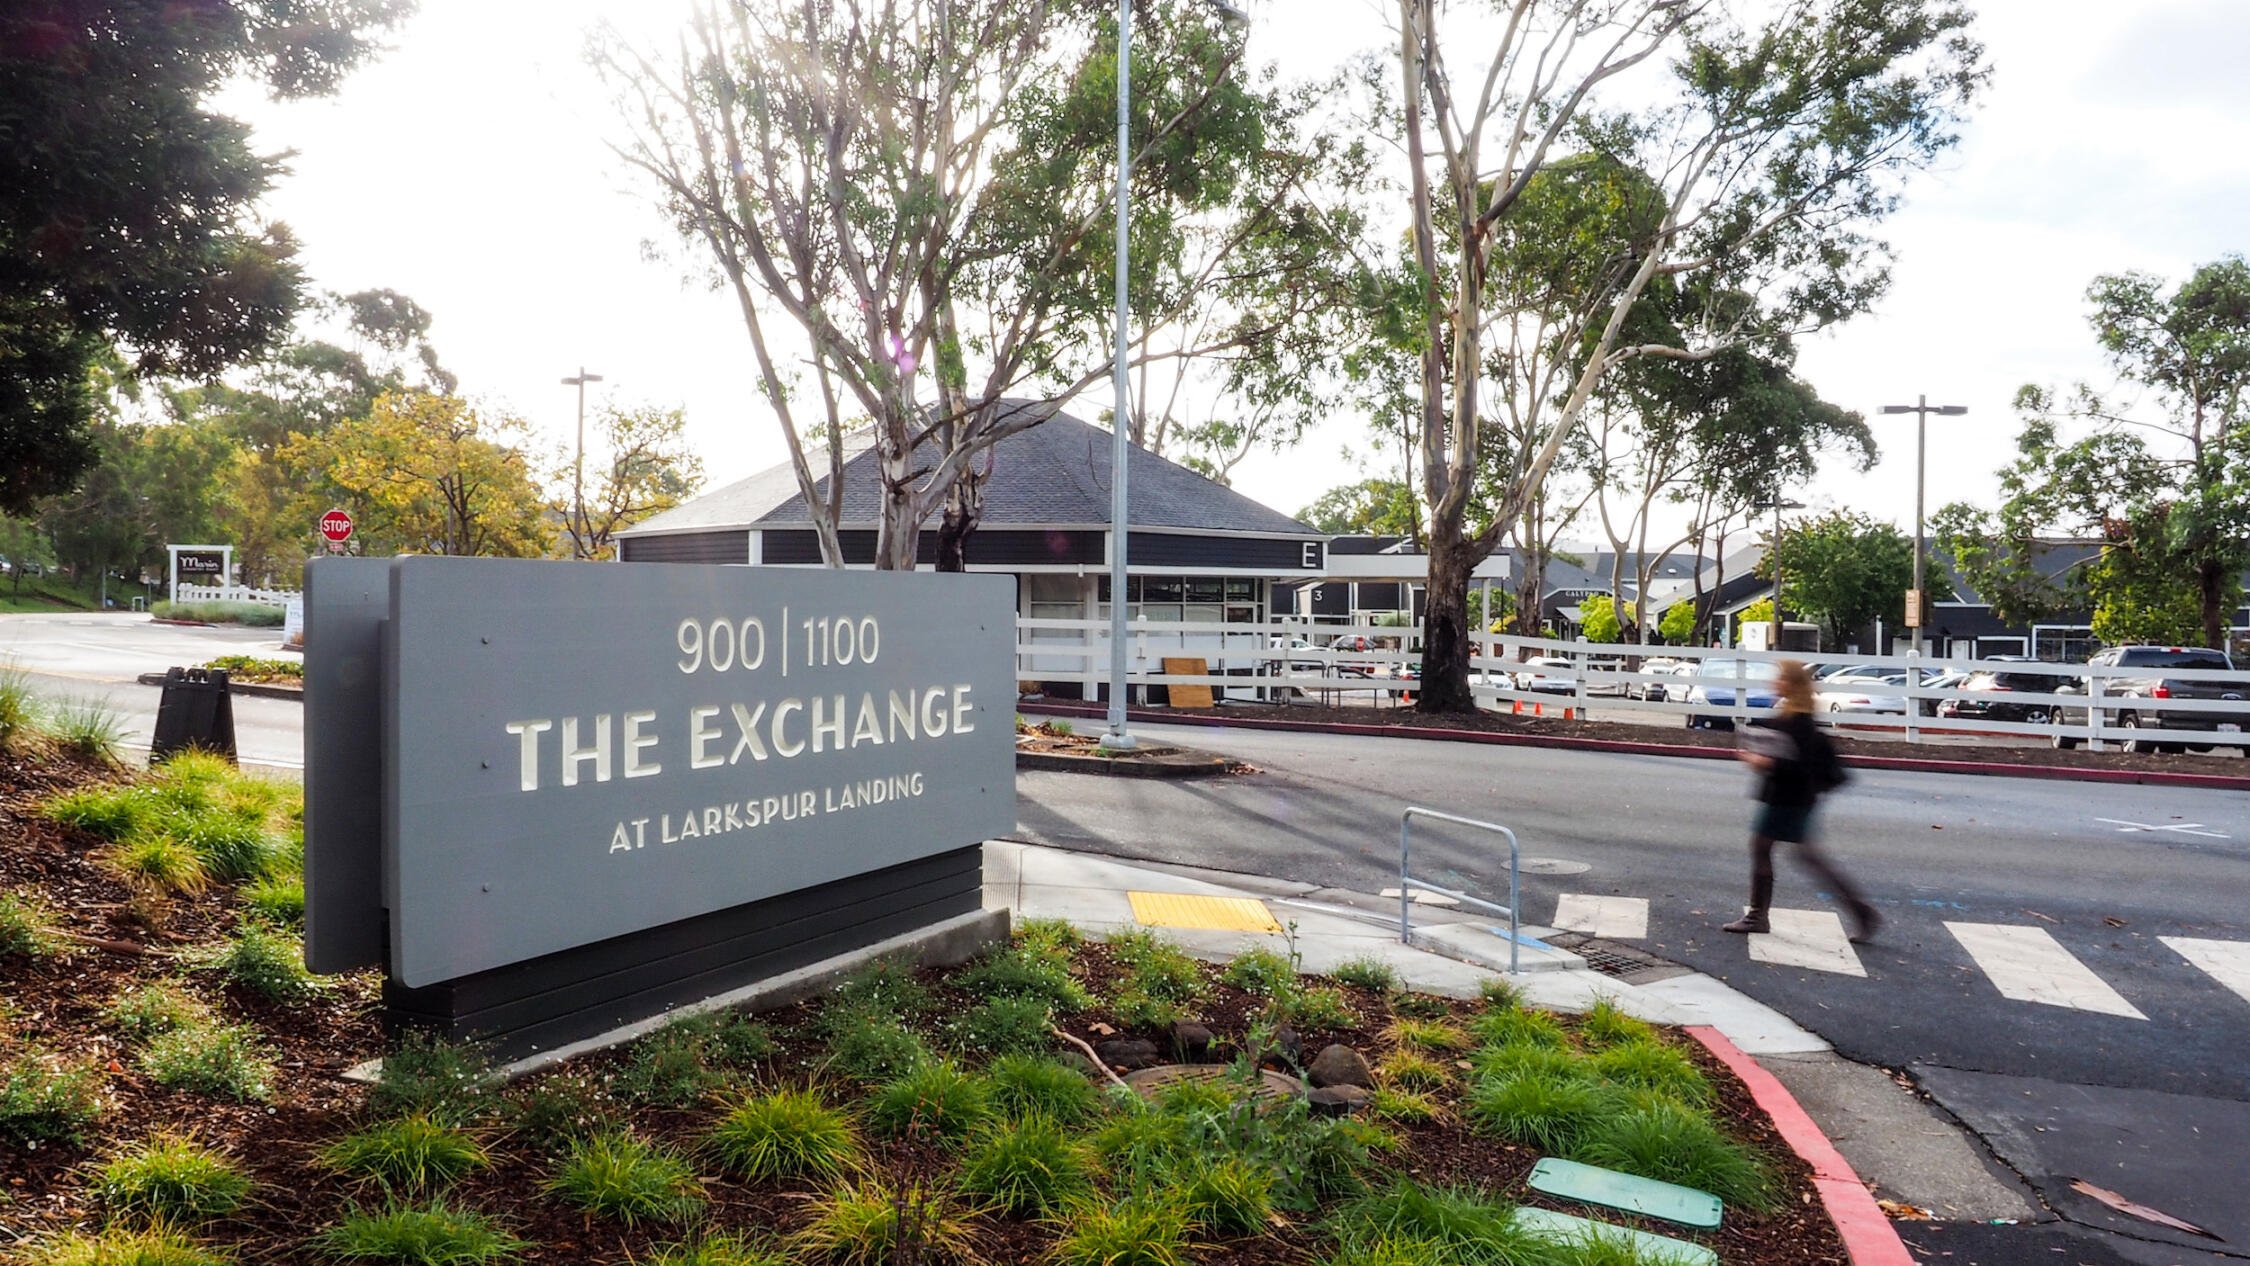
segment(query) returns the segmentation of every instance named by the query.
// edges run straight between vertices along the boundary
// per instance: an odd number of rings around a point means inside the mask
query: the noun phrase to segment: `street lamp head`
[[[1247,27],[1251,20],[1247,12],[1226,0],[1206,0],[1206,5],[1226,26],[1237,29]]]
[[[1938,407],[1933,411],[1943,416],[1958,416],[1966,414],[1969,410],[1964,406],[1948,405]]]
[[[600,374],[587,373],[582,371],[578,376],[561,379],[561,385],[582,386],[588,383],[600,382],[605,380]]]
[[[1887,415],[1913,413],[1918,411],[1917,406],[1905,405],[1885,405],[1880,407],[1880,413]]]

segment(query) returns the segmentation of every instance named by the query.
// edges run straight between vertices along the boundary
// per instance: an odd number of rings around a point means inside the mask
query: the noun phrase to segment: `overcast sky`
[[[651,263],[643,243],[672,241],[644,189],[605,147],[618,125],[581,55],[587,32],[599,18],[658,33],[679,10],[677,0],[423,0],[423,12],[395,36],[393,50],[328,100],[278,105],[246,92],[222,104],[253,123],[264,146],[298,151],[266,212],[297,230],[313,282],[326,289],[392,288],[410,295],[436,315],[433,337],[466,393],[527,418],[553,444],[568,440],[575,396],[557,380],[585,366],[619,404],[681,405],[714,487],[783,460],[779,437],[754,396],[755,371],[733,301],[704,289],[678,253]],[[1933,421],[1929,506],[1964,499],[1988,503],[2017,427],[2009,403],[2018,386],[2102,376],[2082,297],[2095,274],[2137,268],[2177,279],[2250,239],[2250,3],[2233,0],[1987,0],[1978,23],[1996,75],[1956,150],[1916,182],[1884,231],[1898,252],[1892,291],[1873,314],[1804,344],[1799,370],[1827,399],[1867,413],[1917,396],[1969,407],[1968,417]],[[1308,76],[1388,41],[1377,0],[1253,0],[1252,56]],[[1359,418],[1336,416],[1291,454],[1258,454],[1236,470],[1237,487],[1287,513],[1354,473],[1336,455],[1367,450]],[[1844,505],[1912,526],[1914,456],[1910,418],[1876,420],[1884,456],[1871,475],[1836,468],[1793,495],[1819,506]]]

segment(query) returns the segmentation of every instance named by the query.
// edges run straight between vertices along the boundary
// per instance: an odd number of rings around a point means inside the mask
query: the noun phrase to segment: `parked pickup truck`
[[[2117,674],[2101,678],[2102,698],[2114,701],[2105,708],[2105,724],[2131,730],[2146,729],[2207,731],[2214,735],[2211,744],[2184,744],[2201,751],[2213,746],[2250,744],[2250,678],[2232,681],[2168,678],[2165,670],[2211,670],[2231,673],[2235,667],[2224,651],[2192,647],[2122,646],[2101,651],[2088,660],[2090,668]],[[2166,710],[2165,700],[2208,700],[2240,702],[2237,709]],[[2179,750],[2183,744],[2153,742],[2135,737],[2123,741],[2127,751]],[[2065,711],[2063,724],[2086,724],[2085,710]],[[2057,747],[2075,747],[2080,740],[2073,736],[2057,736]]]

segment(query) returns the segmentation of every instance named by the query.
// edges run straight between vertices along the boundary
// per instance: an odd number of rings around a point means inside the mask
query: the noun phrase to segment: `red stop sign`
[[[342,509],[330,509],[320,520],[320,530],[324,538],[330,542],[340,544],[348,540],[352,534],[354,526],[351,516]]]

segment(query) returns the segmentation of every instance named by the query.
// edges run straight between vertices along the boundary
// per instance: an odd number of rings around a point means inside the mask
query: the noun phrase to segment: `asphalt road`
[[[1287,733],[1150,727],[1137,732],[1228,754],[1260,768],[1255,776],[1179,784],[1031,772],[1019,776],[1019,824],[1024,837],[1060,846],[1289,878],[1367,894],[1397,883],[1399,813],[1413,804],[1510,825],[1539,866],[1524,876],[1524,919],[1548,924],[1565,894],[1646,900],[1647,935],[1624,942],[1723,979],[1829,1040],[1845,1056],[1909,1073],[2073,1218],[2184,1246],[2206,1242],[2112,1215],[2069,1187],[2079,1177],[2226,1234],[2233,1251],[2250,1254],[2250,1210],[2235,1192],[2250,1145],[2250,1000],[2159,938],[2250,943],[2250,793],[1862,770],[1822,811],[1827,846],[1872,895],[1886,921],[1874,943],[1850,949],[1863,976],[1754,960],[1745,939],[1718,930],[1747,900],[1748,770],[1728,762]],[[1485,839],[1416,825],[1416,877],[1505,901],[1506,853]],[[2024,979],[1969,952],[1997,936],[2061,952],[2096,983],[2032,972],[2031,988],[2062,988],[2073,1006],[2007,997]],[[1837,903],[1783,859],[1776,908],[1835,913]],[[2200,1252],[2107,1236],[2127,1261],[2218,1261]],[[2052,1227],[2011,1254],[2005,1240],[1977,1261],[2054,1261]]]

